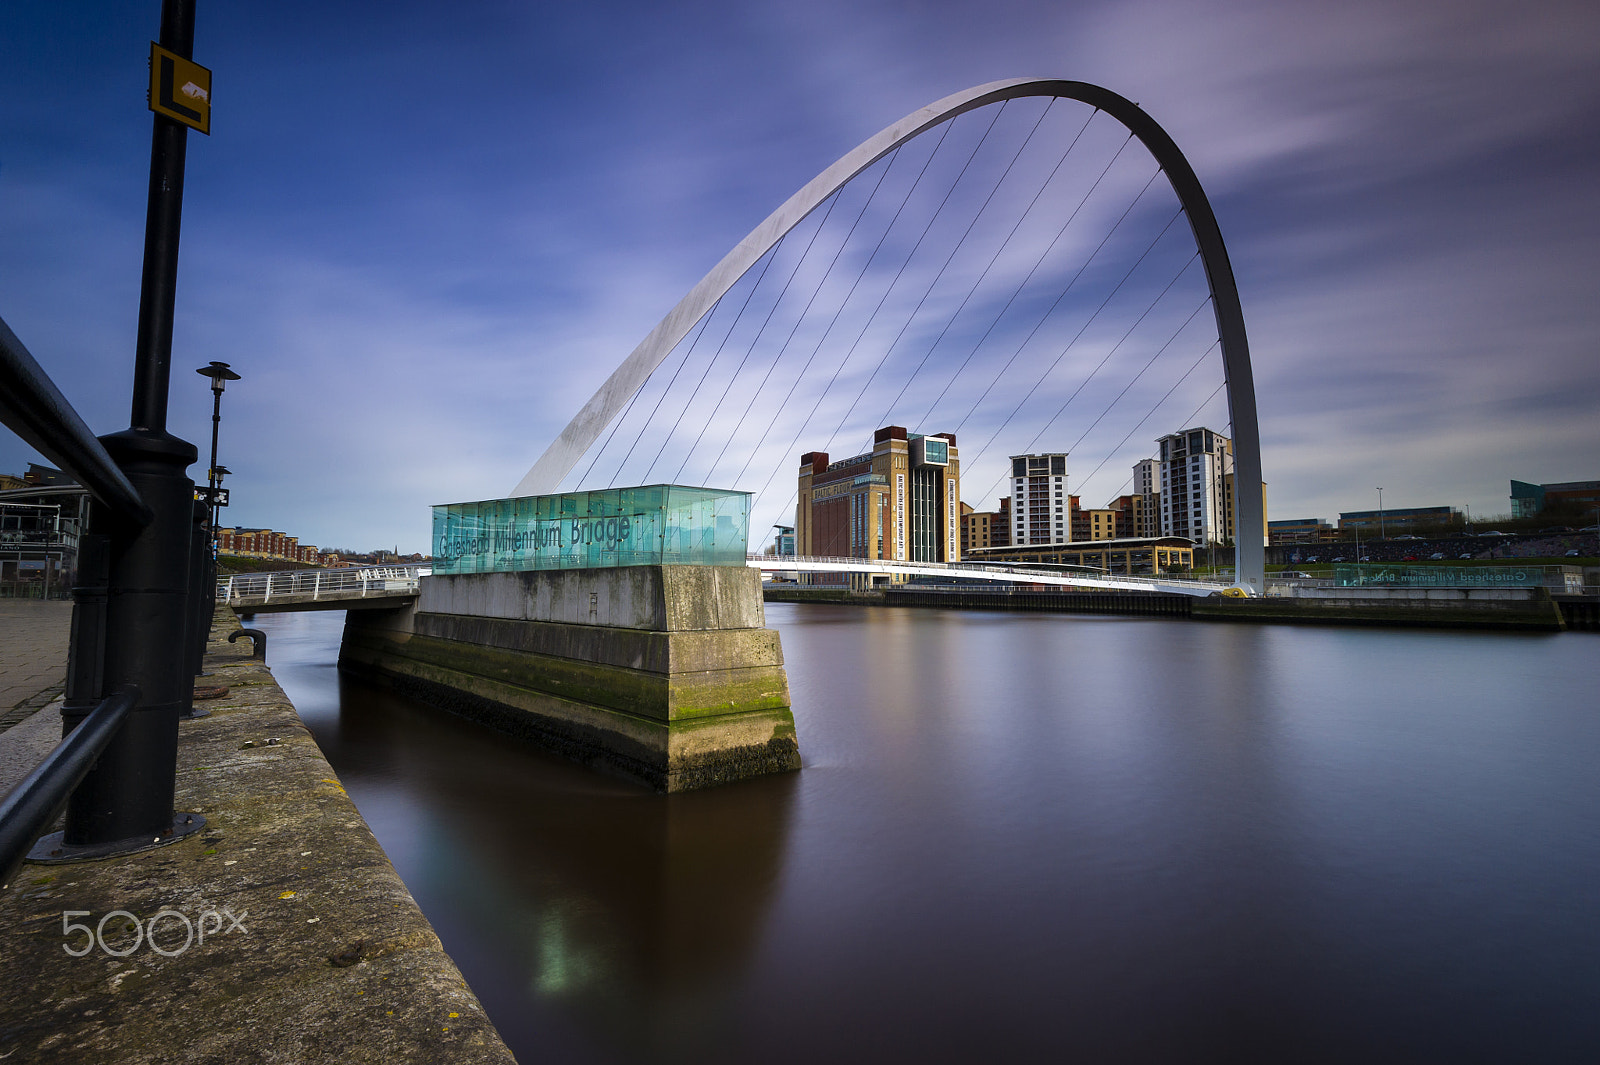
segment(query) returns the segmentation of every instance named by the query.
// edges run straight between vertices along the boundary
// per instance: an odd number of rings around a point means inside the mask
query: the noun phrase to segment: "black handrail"
[[[7,887],[34,843],[59,815],[74,790],[93,767],[141,696],[135,685],[105,699],[69,733],[35,769],[0,800],[0,888]]]
[[[7,325],[0,318],[0,421],[42,454],[51,459],[91,492],[95,499],[140,528],[149,524],[154,515],[119,467]]]

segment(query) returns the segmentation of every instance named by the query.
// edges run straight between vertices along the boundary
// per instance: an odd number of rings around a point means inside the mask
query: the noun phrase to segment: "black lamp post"
[[[197,374],[210,378],[214,402],[210,462],[207,476],[208,494],[206,502],[209,521],[204,530],[205,543],[198,542],[201,530],[197,528],[196,556],[192,569],[193,594],[189,651],[193,675],[200,676],[204,673],[203,660],[215,605],[220,489],[222,477],[231,471],[218,465],[218,453],[221,399],[227,381],[240,379],[240,375],[231,370],[228,363],[213,360],[208,366],[197,369]],[[193,709],[192,700],[185,717],[204,716],[204,712]],[[201,512],[197,507],[196,522],[202,521]]]
[[[208,366],[197,369],[197,373],[210,378],[214,401],[210,462],[208,473],[208,484],[210,496],[213,562],[216,554],[216,532],[218,521],[218,490],[221,479],[221,472],[217,465],[221,399],[227,381],[241,379],[240,375],[230,369],[227,362],[211,361]]]
[[[186,674],[185,638],[192,613],[190,558],[194,520],[194,485],[184,471],[196,458],[196,448],[166,431],[187,126],[158,112],[153,119],[151,162],[130,428],[99,438],[151,516],[143,526],[108,508],[92,509],[89,532],[80,539],[80,574],[62,728],[68,734],[107,696],[134,693],[136,702],[69,800],[64,832],[41,840],[34,858],[47,861],[80,860],[149,849],[203,828],[204,816],[174,811],[178,718],[188,705],[193,683]],[[195,0],[162,0],[160,47],[180,58],[192,57]]]

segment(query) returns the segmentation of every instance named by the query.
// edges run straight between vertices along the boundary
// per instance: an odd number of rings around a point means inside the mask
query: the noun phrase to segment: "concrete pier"
[[[765,628],[759,573],[745,566],[646,565],[603,569],[521,571],[427,577],[415,608],[347,614],[340,666],[591,765],[624,775],[664,792],[677,792],[801,767],[778,633]]]

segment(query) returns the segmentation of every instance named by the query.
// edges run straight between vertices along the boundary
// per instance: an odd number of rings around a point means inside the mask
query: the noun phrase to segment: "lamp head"
[[[221,393],[224,389],[226,381],[233,380],[239,380],[241,375],[231,370],[228,362],[212,361],[207,367],[199,368],[196,372],[211,379],[212,383],[212,390],[217,393]]]

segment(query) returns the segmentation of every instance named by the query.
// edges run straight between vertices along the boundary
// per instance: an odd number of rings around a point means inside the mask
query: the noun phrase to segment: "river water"
[[[1374,1062],[1600,1061],[1600,637],[1236,625],[1168,620],[770,603],[767,622],[781,632],[805,768],[799,773],[668,798],[576,767],[483,728],[337,674],[342,613],[262,615],[274,671],[519,1061],[964,1062],[983,1060]]]

